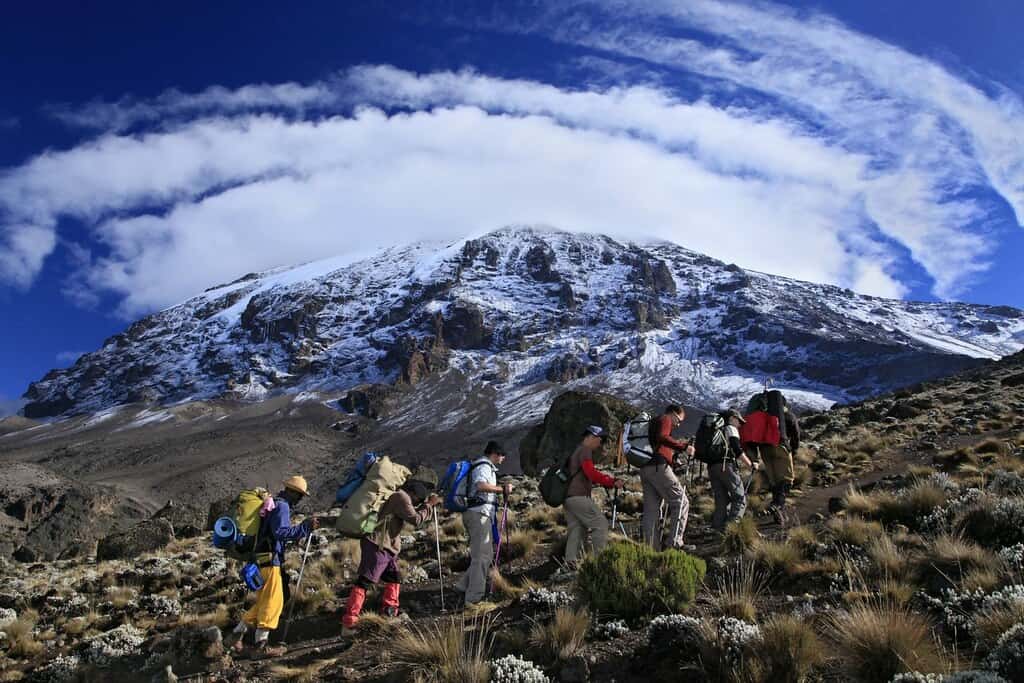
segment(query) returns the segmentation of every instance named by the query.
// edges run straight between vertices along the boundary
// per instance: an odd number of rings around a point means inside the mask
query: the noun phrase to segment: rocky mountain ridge
[[[99,411],[124,403],[168,403],[214,398],[260,400],[280,392],[345,391],[367,384],[380,404],[396,386],[417,386],[427,378],[453,377],[448,391],[488,396],[498,424],[533,422],[562,387],[609,390],[640,402],[671,398],[710,408],[741,399],[769,375],[799,403],[820,409],[836,401],[855,400],[906,384],[951,373],[1024,347],[1024,312],[1009,307],[893,301],[740,269],[671,244],[626,245],[607,237],[534,228],[507,228],[449,245],[422,243],[392,248],[356,263],[337,258],[245,277],[136,322],[67,369],[53,371],[27,389],[24,416],[40,418]]]

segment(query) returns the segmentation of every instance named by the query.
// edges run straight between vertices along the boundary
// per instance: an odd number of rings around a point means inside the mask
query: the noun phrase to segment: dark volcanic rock
[[[451,307],[448,313],[448,317],[443,320],[443,339],[451,349],[482,349],[487,347],[491,340],[491,332],[485,327],[483,312],[475,305],[464,302],[460,302]]]
[[[525,262],[528,273],[536,280],[540,282],[559,282],[562,278],[554,267],[556,261],[556,257],[552,249],[545,245],[537,245],[530,248],[525,255]]]
[[[596,457],[597,462],[610,463],[616,456],[624,422],[641,411],[616,397],[605,394],[570,391],[562,394],[555,399],[542,424],[534,427],[520,443],[520,464],[526,474],[535,475],[557,460],[561,461],[570,456],[580,441],[584,430],[589,425],[601,426],[609,433],[609,439],[602,451]]]
[[[545,375],[546,379],[553,382],[564,384],[587,376],[596,370],[594,365],[573,355],[566,355],[555,359],[549,367]]]
[[[176,538],[188,538],[200,535],[204,529],[205,515],[194,507],[176,503],[172,500],[154,514],[152,519],[164,519],[171,523]]]
[[[139,523],[127,531],[110,535],[105,537],[99,541],[96,555],[97,561],[134,558],[146,552],[154,551],[164,547],[175,539],[172,523],[165,519],[152,519]]]
[[[1001,385],[1011,387],[1024,385],[1024,372],[1022,372],[1004,377],[1001,381]]]
[[[387,414],[391,401],[398,391],[395,387],[377,384],[359,385],[352,389],[338,402],[341,408],[347,412],[364,416],[373,419],[378,419]]]

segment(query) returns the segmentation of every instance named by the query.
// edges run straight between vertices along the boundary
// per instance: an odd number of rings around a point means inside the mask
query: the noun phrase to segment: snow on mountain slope
[[[28,388],[25,416],[40,417],[98,411],[129,402],[165,403],[219,397],[258,401],[279,392],[342,391],[367,382],[413,387],[449,373],[465,387],[484,389],[498,422],[512,424],[540,411],[546,399],[566,386],[604,388],[638,400],[679,400],[709,408],[740,400],[758,387],[766,374],[803,405],[820,407],[948,373],[986,359],[1008,354],[1024,347],[1024,312],[1008,307],[894,301],[740,269],[671,244],[626,245],[601,235],[573,234],[550,229],[511,227],[455,244],[419,243],[387,249],[363,259],[337,258],[247,276],[141,320],[65,370],[55,370]]]

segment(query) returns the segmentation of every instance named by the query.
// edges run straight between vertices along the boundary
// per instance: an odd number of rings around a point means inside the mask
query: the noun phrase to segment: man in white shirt
[[[467,497],[469,504],[462,517],[470,539],[471,565],[456,584],[456,590],[465,593],[465,605],[472,605],[482,600],[486,592],[487,579],[494,557],[492,533],[492,522],[496,513],[497,494],[501,493],[507,497],[513,488],[509,482],[501,486],[497,485],[497,469],[505,459],[505,451],[496,441],[488,441],[484,451],[484,456],[474,461],[470,472],[467,476]]]

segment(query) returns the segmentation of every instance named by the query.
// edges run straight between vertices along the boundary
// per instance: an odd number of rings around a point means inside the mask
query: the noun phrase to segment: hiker
[[[797,419],[786,404],[783,408],[785,427],[785,441],[777,445],[756,445],[757,453],[760,457],[773,495],[768,511],[777,518],[781,518],[788,494],[794,481],[794,464],[793,457],[798,451],[800,440],[800,432]]]
[[[594,553],[600,552],[607,543],[609,524],[603,512],[591,498],[592,489],[595,484],[607,488],[620,488],[624,486],[624,481],[601,472],[594,467],[593,454],[607,442],[607,435],[601,427],[592,425],[587,427],[583,433],[581,442],[572,455],[569,461],[570,478],[564,506],[568,530],[565,554],[565,563],[574,568],[580,560],[585,540],[589,536]],[[584,476],[576,476],[582,472]]]
[[[662,550],[662,539],[658,529],[663,501],[668,506],[665,519],[668,548],[691,549],[683,542],[689,510],[689,501],[685,491],[673,469],[677,453],[684,452],[692,456],[696,450],[687,440],[679,440],[672,437],[672,431],[685,419],[685,411],[679,404],[667,405],[665,412],[653,420],[649,432],[649,438],[655,453],[649,464],[639,470],[643,489],[643,512],[642,523],[644,540],[656,550]]]
[[[311,532],[319,527],[318,520],[312,516],[299,525],[291,525],[291,512],[308,493],[308,486],[304,477],[296,475],[284,480],[282,491],[272,498],[267,499],[260,511],[262,518],[259,536],[267,545],[260,544],[271,556],[268,562],[260,564],[260,571],[264,584],[258,593],[258,600],[244,615],[233,631],[232,647],[236,653],[244,650],[243,639],[250,627],[255,628],[254,647],[258,654],[267,657],[276,657],[285,653],[286,648],[282,646],[269,647],[269,633],[277,628],[283,607],[291,596],[286,575],[282,572],[286,544],[307,538]]]
[[[468,506],[461,516],[470,539],[470,566],[455,584],[455,590],[464,593],[465,606],[476,604],[482,600],[486,592],[487,581],[494,558],[492,525],[497,515],[497,494],[501,493],[506,500],[512,491],[512,484],[507,482],[499,486],[497,482],[497,471],[506,458],[505,449],[496,441],[491,440],[486,444],[483,456],[473,461],[469,475],[467,495]]]
[[[760,463],[752,463],[743,450],[741,445],[739,427],[746,421],[736,409],[730,409],[721,414],[726,421],[724,429],[728,447],[725,457],[716,462],[712,461],[708,463],[709,478],[715,502],[711,525],[713,530],[722,532],[726,525],[741,518],[746,510],[747,502],[745,489],[738,471],[737,463],[741,463],[753,471],[760,469]]]
[[[401,580],[398,564],[398,555],[401,550],[401,537],[405,531],[407,523],[417,527],[432,516],[432,510],[441,501],[440,497],[431,492],[435,485],[436,475],[431,480],[417,472],[412,475],[401,487],[384,502],[378,513],[378,522],[373,533],[360,539],[360,561],[357,571],[357,578],[349,592],[342,616],[342,636],[352,636],[365,602],[367,589],[383,581],[381,614],[388,617],[397,617],[399,613],[399,599]]]

